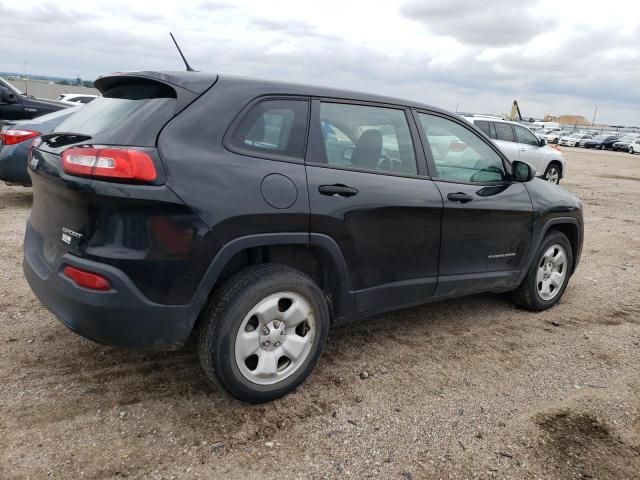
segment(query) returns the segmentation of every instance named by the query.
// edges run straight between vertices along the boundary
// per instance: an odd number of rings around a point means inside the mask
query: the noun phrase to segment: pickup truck
[[[0,123],[4,120],[16,120],[29,119],[66,108],[70,106],[61,102],[50,100],[35,98],[24,93],[2,78],[0,78]]]

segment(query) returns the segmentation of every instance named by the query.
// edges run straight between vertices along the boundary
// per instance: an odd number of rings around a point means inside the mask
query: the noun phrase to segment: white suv
[[[510,161],[524,161],[533,166],[537,171],[537,175],[554,184],[558,184],[566,171],[566,158],[558,149],[547,146],[545,139],[539,139],[527,128],[515,122],[500,120],[494,118],[476,117],[465,117],[465,119],[477,127],[493,140],[496,145],[502,150]]]

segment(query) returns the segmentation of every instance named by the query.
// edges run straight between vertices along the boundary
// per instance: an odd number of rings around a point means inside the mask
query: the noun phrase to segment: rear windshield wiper
[[[55,133],[46,134],[41,136],[41,140],[47,144],[52,147],[59,147],[71,144],[88,140],[92,138],[92,136],[84,134],[69,132],[53,132]]]

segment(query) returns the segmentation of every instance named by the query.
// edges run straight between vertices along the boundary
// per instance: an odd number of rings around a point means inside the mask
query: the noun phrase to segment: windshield
[[[12,84],[2,78],[0,78],[0,86],[3,86],[7,88],[17,95],[24,95],[24,93]]]

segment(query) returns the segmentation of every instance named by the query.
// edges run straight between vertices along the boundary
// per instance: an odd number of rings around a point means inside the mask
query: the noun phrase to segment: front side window
[[[325,102],[320,103],[320,124],[327,164],[360,169],[408,174],[417,174],[417,167],[414,149],[405,112],[399,109]]]
[[[230,142],[231,147],[243,154],[260,154],[268,156],[302,159],[306,140],[306,131],[308,108],[308,102],[304,100],[267,100],[254,105],[244,116],[233,132]]]
[[[499,140],[506,141],[515,142],[515,138],[514,135],[513,130],[510,124],[503,123],[499,122],[494,122],[496,133],[496,138]]]
[[[502,158],[474,132],[451,120],[435,115],[419,113],[420,122],[430,148],[436,169],[436,177],[445,180],[465,182],[477,182],[481,183],[502,181],[506,179]]]
[[[536,146],[540,145],[539,144],[537,137],[527,129],[519,126],[515,126],[516,134],[517,139],[518,143],[526,144]]]

